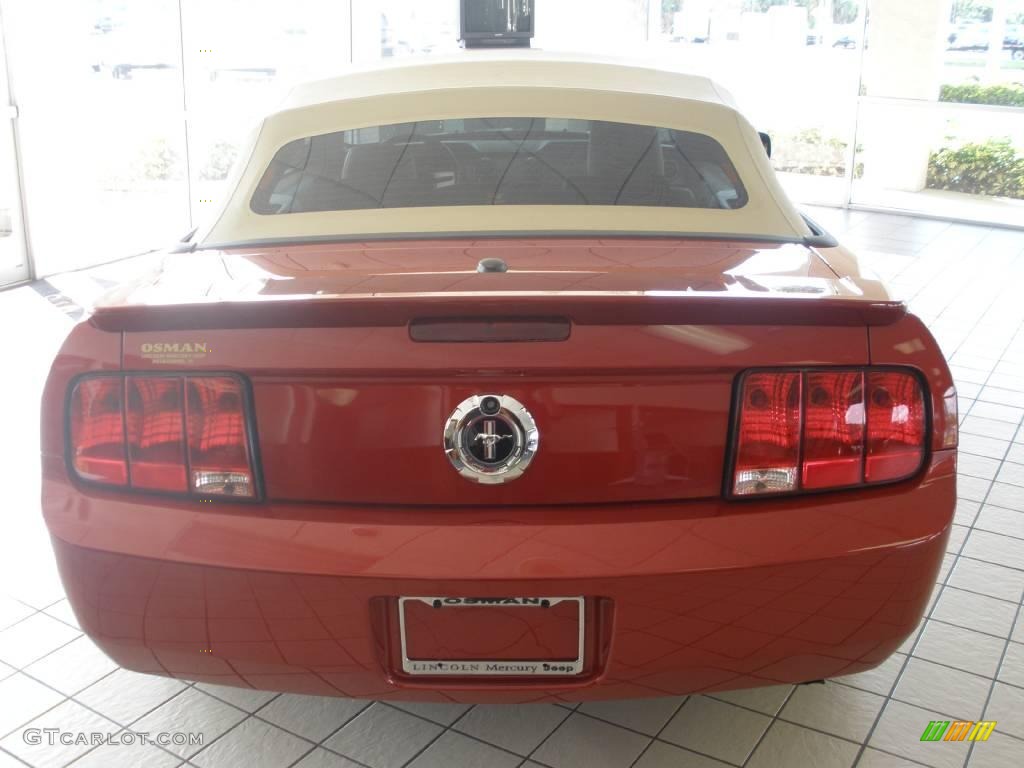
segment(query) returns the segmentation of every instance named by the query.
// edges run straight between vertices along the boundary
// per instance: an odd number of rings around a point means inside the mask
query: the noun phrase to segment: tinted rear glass
[[[747,193],[721,144],[704,134],[651,126],[577,119],[514,117],[510,118],[473,118],[394,124],[337,132],[296,140],[279,149],[265,173],[250,204],[255,213],[268,214],[432,206],[489,205],[613,205],[719,209],[741,208],[747,201]]]

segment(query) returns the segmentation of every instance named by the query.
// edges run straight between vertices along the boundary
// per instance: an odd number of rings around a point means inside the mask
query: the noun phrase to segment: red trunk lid
[[[813,250],[801,245],[679,240],[567,240],[344,244],[170,255],[161,274],[99,307],[92,321],[103,329],[123,331],[125,369],[237,370],[251,378],[266,492],[272,499],[404,505],[497,505],[617,502],[711,497],[721,494],[734,381],[738,371],[759,366],[867,364],[867,326],[895,321],[904,311],[871,281],[839,279]],[[512,396],[530,410],[540,433],[539,451],[524,476],[503,485],[477,485],[456,473],[442,447],[443,426],[457,405],[469,396],[487,393]],[[503,258],[510,271],[480,275],[475,266],[483,258]]]

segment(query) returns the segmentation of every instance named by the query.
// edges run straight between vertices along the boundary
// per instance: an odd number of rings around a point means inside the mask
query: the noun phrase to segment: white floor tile
[[[857,764],[857,768],[916,768],[921,764],[872,748],[866,748]]]
[[[36,611],[35,609],[4,594],[0,594],[0,631],[24,619]]]
[[[823,685],[799,685],[779,714],[780,718],[844,738],[862,742],[866,737],[885,701],[882,696],[844,685],[827,683]]]
[[[1024,760],[1024,742],[994,731],[986,742],[975,744],[967,763],[968,768],[1019,768]]]
[[[392,706],[432,721],[444,726],[449,726],[465,713],[472,705],[449,703],[417,702],[393,702]]]
[[[1024,572],[1002,566],[962,557],[957,562],[948,580],[950,586],[1018,603],[1024,593]]]
[[[791,685],[775,685],[756,688],[752,688],[721,692],[710,694],[714,698],[752,709],[767,715],[773,716],[777,714],[795,687]]]
[[[303,696],[292,694],[283,694],[259,711],[259,717],[269,721],[288,731],[318,743],[353,718],[370,705],[368,701],[340,698],[313,696]]]
[[[996,679],[1002,682],[1024,688],[1024,644],[1011,641],[1008,645]]]
[[[258,710],[278,694],[274,692],[256,690],[234,686],[228,686],[200,683],[195,686],[200,690],[250,713]]]
[[[93,734],[98,734],[101,739],[114,734],[121,730],[115,723],[85,708],[73,701],[67,700],[25,725],[21,730],[0,740],[0,746],[26,762],[39,768],[48,768],[52,766],[63,766],[96,747],[91,740]],[[33,739],[25,737],[28,729],[38,729],[39,743],[32,743]],[[57,729],[60,733],[52,733],[53,743],[49,742],[51,735],[46,729]],[[63,734],[70,734],[69,743],[64,743]],[[79,743],[79,734],[85,734],[85,743]]]
[[[570,710],[550,704],[534,704],[519,706],[491,705],[477,705],[455,725],[454,729],[521,755],[528,755],[570,715]]]
[[[182,744],[169,744],[167,749],[183,757],[190,757],[247,717],[244,712],[198,690],[189,689],[168,701],[132,725],[132,731],[202,733],[204,745]]]
[[[127,726],[181,692],[188,686],[178,679],[142,674],[122,669],[118,670],[77,694],[75,699],[120,724]]]
[[[397,768],[403,765],[425,747],[442,732],[442,727],[379,703],[375,703],[324,743],[327,748],[352,758],[373,768]]]
[[[991,680],[964,671],[953,669],[919,658],[911,658],[892,697],[911,704],[939,712],[948,718],[961,719],[977,719],[981,717],[991,686]]]
[[[409,764],[409,768],[453,768],[457,766],[481,766],[481,768],[515,768],[521,764],[521,757],[452,731],[447,731]]]
[[[0,660],[17,668],[23,668],[81,635],[79,631],[43,613],[34,614],[0,632]]]
[[[995,682],[984,716],[984,720],[997,720],[996,730],[1024,740],[1024,689],[1013,686],[1000,682]]]
[[[730,768],[730,764],[726,763],[659,741],[651,742],[647,749],[632,768]]]
[[[575,768],[580,765],[589,768],[629,768],[648,744],[650,739],[619,727],[574,712],[540,747],[532,756],[538,761],[556,768]]]
[[[46,608],[44,612],[48,615],[80,630],[80,626],[68,600],[65,598]]]
[[[993,677],[1005,644],[1001,639],[962,628],[934,621],[927,621],[920,640],[914,651],[914,656],[932,661],[987,677]]]
[[[73,763],[75,768],[154,768],[175,768],[181,764],[181,758],[155,746],[137,742],[130,744],[104,744],[90,751]]]
[[[83,635],[25,668],[27,674],[67,695],[71,695],[89,686],[118,669],[118,665],[108,657],[87,637]]]
[[[931,618],[1004,638],[1008,636],[1016,613],[1017,605],[1003,600],[957,589],[947,585],[931,614]]]
[[[746,768],[787,768],[791,766],[813,766],[817,768],[848,768],[852,766],[859,750],[857,744],[781,721],[775,721],[746,764]]]
[[[255,718],[251,717],[226,733],[190,759],[191,763],[202,768],[287,768],[313,748],[313,744]]]
[[[295,765],[295,768],[364,768],[358,764],[341,756],[322,748],[317,748],[306,756]]]
[[[16,728],[34,719],[64,700],[63,695],[19,672],[0,681],[0,737],[7,735]]]
[[[686,698],[684,696],[633,700],[586,702],[579,707],[578,711],[654,737],[668,721]]]
[[[694,696],[689,698],[660,735],[661,739],[721,760],[741,764],[745,761],[771,722],[769,717],[703,696]]]
[[[919,741],[931,720],[949,720],[941,714],[897,701],[889,701],[884,708],[878,724],[872,734],[869,745],[888,752],[938,768],[960,768],[965,760],[969,744],[965,742],[941,742],[941,749],[935,749],[936,743]]]

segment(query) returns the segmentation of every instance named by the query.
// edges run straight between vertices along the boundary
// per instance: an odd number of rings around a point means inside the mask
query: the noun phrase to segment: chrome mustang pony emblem
[[[446,454],[457,471],[466,479],[485,484],[500,484],[519,477],[526,469],[536,452],[539,444],[539,432],[531,415],[523,405],[512,397],[501,395],[475,395],[460,403],[448,420],[444,430],[443,443]]]

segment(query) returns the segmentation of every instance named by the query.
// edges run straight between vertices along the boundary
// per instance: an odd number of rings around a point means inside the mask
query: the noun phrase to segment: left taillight
[[[200,496],[256,498],[256,487],[249,408],[242,381],[234,375],[186,375],[104,374],[79,378],[71,391],[69,410],[69,463],[72,470],[83,481],[124,488]]]
[[[123,398],[123,380],[119,377],[103,377],[81,380],[77,383],[72,393],[69,416],[70,422],[71,464],[76,473],[81,479],[113,485],[127,485],[127,459],[126,455]]]
[[[905,479],[917,473],[923,464],[929,437],[924,388],[917,375],[907,370],[880,368],[840,370],[753,371],[744,376],[739,387],[729,492],[735,496],[755,496],[853,487]],[[952,446],[943,441],[943,448],[955,446],[955,408]]]

